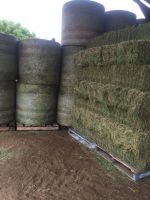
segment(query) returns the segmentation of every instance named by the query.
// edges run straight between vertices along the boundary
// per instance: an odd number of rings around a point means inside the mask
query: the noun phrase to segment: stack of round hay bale
[[[62,22],[62,66],[61,81],[59,93],[58,104],[57,121],[60,125],[65,126],[71,126],[71,116],[73,101],[73,91],[72,84],[74,80],[74,68],[75,70],[74,61],[74,55],[81,50],[85,49],[87,42],[91,39],[103,33],[104,31],[104,17],[105,19],[104,7],[100,4],[96,2],[88,0],[74,0],[67,2],[63,7]]]
[[[15,37],[8,35],[0,33],[0,126],[11,126],[15,124],[15,101],[16,89],[17,69],[17,57],[16,59],[17,53],[17,41]]]
[[[45,126],[50,124],[56,122],[57,102],[58,91],[60,71],[60,61],[61,49],[59,44],[52,40],[53,41],[38,39],[28,39],[19,42],[19,82],[17,88],[17,123],[22,125],[29,126]]]

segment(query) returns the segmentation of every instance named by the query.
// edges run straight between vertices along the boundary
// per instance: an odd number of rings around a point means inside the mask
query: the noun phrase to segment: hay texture
[[[81,52],[75,55],[75,71],[74,94],[74,103],[72,115],[72,126],[78,131],[84,134],[87,138],[92,140],[109,152],[136,170],[142,172],[150,170],[150,59],[149,55],[150,49],[150,41],[139,40],[141,41],[136,41],[122,42],[117,44],[91,48]]]
[[[87,108],[82,106],[82,107],[75,105],[74,107],[72,119],[74,128],[82,133],[88,138],[94,141],[99,145],[109,152],[113,155],[117,157],[138,171],[146,171],[150,169],[150,133],[134,131],[127,126],[120,124],[113,120],[109,118],[103,116],[91,111]]]
[[[93,82],[84,81],[79,83],[78,83],[74,89],[75,89],[75,96],[77,100],[80,105],[84,105],[87,104],[89,108],[93,111],[111,118],[116,120],[117,122],[122,123],[131,127],[133,130],[150,131],[150,92],[143,92],[136,89],[124,88],[112,85],[104,85]]]
[[[101,66],[111,64],[115,65],[117,64],[121,65],[125,64],[144,65],[149,65],[150,63],[150,59],[149,55],[150,49],[150,41],[148,40],[140,40],[136,41],[122,42],[118,44],[109,45],[105,45],[101,47],[97,47],[88,49],[85,51],[81,51],[77,57],[75,59],[75,63],[80,66],[86,67],[86,66],[90,65],[90,66],[95,64]]]
[[[121,30],[109,32],[110,33],[106,33],[91,40],[87,45],[88,48],[101,46],[104,45],[109,45],[119,43],[124,41],[137,40],[150,40],[150,23],[146,23],[144,24],[143,24],[136,26],[129,27]]]
[[[125,87],[136,88],[140,90],[147,91],[150,89],[150,65],[110,65],[100,66],[96,64],[93,67],[91,64],[91,66],[79,68],[76,72],[76,79],[81,80],[96,82],[106,84],[110,84],[117,85],[123,87]]]
[[[75,56],[76,74],[76,79],[80,80],[84,80],[97,81],[107,84],[115,84],[127,87],[135,88],[146,91],[150,89],[150,83],[149,79],[150,75],[150,59],[149,55],[150,49],[150,41],[131,41],[129,42],[123,42],[118,44],[92,48],[85,51],[82,51]]]

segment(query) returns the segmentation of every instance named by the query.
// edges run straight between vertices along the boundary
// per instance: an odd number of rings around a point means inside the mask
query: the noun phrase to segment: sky
[[[38,38],[45,39],[50,39],[55,38],[59,43],[61,40],[61,25],[62,7],[64,3],[68,2],[68,0],[0,0],[0,20],[5,19],[13,21],[17,23],[19,23],[24,27],[25,27],[30,31],[35,33]],[[104,5],[106,11],[111,10],[117,9],[126,10],[133,12],[137,15],[138,18],[143,18],[143,15],[138,5],[131,0],[94,0]]]

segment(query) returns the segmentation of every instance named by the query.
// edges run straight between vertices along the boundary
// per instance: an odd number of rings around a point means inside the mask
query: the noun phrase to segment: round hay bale
[[[59,81],[60,69],[60,61],[61,49],[59,44],[53,41],[37,39],[28,39],[21,41],[19,44],[19,75],[20,81],[21,83],[30,84],[37,84],[44,85],[53,84],[58,85]]]
[[[17,42],[16,38],[10,35],[5,34],[1,33],[0,34],[0,81],[4,80],[5,81],[11,81],[16,80],[17,76]]]
[[[106,12],[105,17],[105,30],[106,32],[119,30],[120,29],[127,28],[125,27],[136,25],[137,21],[136,20],[136,15],[128,11],[118,10],[114,10]]]
[[[51,123],[56,122],[56,113],[57,101],[57,97],[58,87],[56,86],[36,85],[18,84],[17,93],[17,121],[19,124],[30,125],[35,125],[39,126],[44,125],[48,125]]]
[[[70,118],[72,109],[73,101],[73,90],[74,74],[75,67],[74,62],[74,57],[73,55],[81,50],[85,49],[84,48],[83,46],[63,46],[62,51],[62,66],[61,81],[59,94],[58,101],[58,107],[57,118],[57,122],[61,125],[66,126],[70,126],[71,124]]]
[[[13,81],[2,81],[4,82],[0,82],[0,125],[1,125],[5,124],[4,125],[12,123],[16,122],[15,121],[15,107],[16,91],[16,83]]]
[[[87,0],[78,0],[74,1],[70,1],[65,4],[64,4],[62,13],[62,44],[65,45],[84,45],[91,39],[104,32],[104,7],[100,4],[99,3]]]

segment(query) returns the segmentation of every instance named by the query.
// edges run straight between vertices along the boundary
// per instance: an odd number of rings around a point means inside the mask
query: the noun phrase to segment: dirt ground
[[[19,132],[0,133],[0,200],[150,200],[150,178],[145,179],[137,183],[133,182],[119,172],[115,170],[106,169],[104,163],[96,159],[91,152],[79,144],[71,138],[64,132],[56,132]]]

